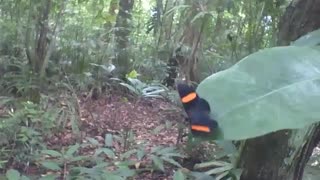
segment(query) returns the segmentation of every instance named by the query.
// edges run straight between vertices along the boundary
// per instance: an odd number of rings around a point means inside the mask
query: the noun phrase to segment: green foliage
[[[168,88],[163,85],[159,83],[154,83],[148,84],[143,82],[136,78],[132,78],[128,76],[127,79],[129,83],[129,84],[124,82],[120,82],[120,86],[121,85],[127,88],[133,93],[139,96],[144,97],[153,97],[160,98],[164,97],[164,96],[168,90]],[[135,74],[134,76],[136,76]]]
[[[291,45],[298,46],[315,46],[320,45],[320,29],[318,30],[316,30],[309,33],[308,34],[301,37],[292,43]]]
[[[173,180],[185,180],[186,178],[182,171],[180,169],[176,171],[173,176]]]
[[[6,178],[9,180],[29,180],[29,178],[25,176],[20,174],[17,170],[11,169],[7,171],[6,174]]]
[[[312,48],[304,47],[291,47],[280,47],[268,49],[255,53],[247,57],[229,69],[215,74],[204,80],[199,86],[197,90],[201,96],[207,99],[211,107],[215,107],[213,117],[218,120],[221,129],[223,133],[223,138],[229,140],[237,140],[250,138],[263,135],[277,130],[301,128],[312,123],[317,122],[320,115],[317,110],[320,87],[318,82],[319,76],[318,70],[320,63],[318,59],[320,52]]]
[[[164,171],[164,162],[166,162],[172,165],[179,167],[181,167],[181,166],[174,158],[181,158],[185,157],[181,154],[176,152],[176,149],[173,147],[165,147],[159,146],[157,147],[156,147],[151,150],[151,154],[149,155],[151,158],[153,162],[155,168],[160,170],[163,171]]]
[[[139,75],[137,71],[136,70],[132,70],[131,72],[126,75],[126,78],[136,79]]]
[[[47,21],[38,23],[45,6],[42,1],[8,0],[0,4],[1,15],[0,22],[0,95],[20,97],[12,101],[12,97],[0,98],[0,103],[8,113],[0,116],[0,169],[5,168],[14,163],[22,164],[27,166],[35,162],[43,170],[57,172],[39,179],[54,179],[59,177],[67,167],[70,172],[66,178],[83,179],[123,179],[134,177],[138,171],[131,167],[146,159],[152,160],[145,170],[165,170],[168,164],[181,168],[178,159],[184,157],[173,148],[157,147],[148,155],[144,149],[144,145],[137,145],[132,131],[127,129],[119,135],[106,134],[103,146],[94,138],[85,139],[90,143],[71,145],[61,150],[47,149],[44,138],[58,131],[64,132],[70,125],[73,133],[80,134],[80,111],[78,93],[84,91],[93,94],[97,91],[101,94],[106,89],[119,81],[113,78],[113,64],[120,50],[128,51],[132,72],[128,74],[126,82],[120,81],[121,85],[140,97],[167,97],[176,103],[180,102],[177,93],[172,91],[158,83],[166,77],[166,63],[175,48],[181,45],[188,48],[188,52],[181,55],[188,57],[195,46],[188,43],[191,39],[187,34],[189,25],[194,26],[193,32],[201,32],[200,44],[195,51],[199,62],[198,70],[202,79],[213,73],[226,69],[246,55],[265,47],[273,46],[276,41],[275,34],[281,13],[284,8],[284,0],[275,4],[267,0],[257,1],[253,0],[231,1],[147,1],[135,1],[130,27],[116,27],[131,31],[125,49],[117,49],[116,38],[120,39],[115,32],[120,29],[115,28],[119,1],[91,0],[52,1]],[[43,53],[47,55],[46,77],[40,78],[29,62],[33,61],[42,66],[36,57],[29,57],[27,49],[34,53]],[[38,52],[36,47],[39,42],[41,27],[45,22],[49,22],[45,41],[44,52]],[[230,136],[238,135],[234,129],[227,129],[228,123],[234,123],[236,119],[222,123],[222,131],[228,134],[234,131]],[[83,147],[96,147],[93,155],[81,154]],[[7,178],[25,177],[14,170],[8,170]],[[310,41],[311,46],[316,43],[317,32],[301,42]],[[179,169],[174,175],[174,179],[185,179],[183,170]],[[214,99],[213,107],[214,111],[221,109],[222,101]],[[234,170],[223,167],[219,174],[221,177]],[[121,152],[117,152],[113,146],[114,142],[121,144]],[[154,130],[154,134],[160,132],[165,126],[159,126]],[[224,157],[234,153],[232,146]],[[252,135],[248,130],[242,127],[242,131]],[[193,172],[194,177],[204,176]],[[279,68],[287,69],[281,62]],[[231,97],[238,93],[232,92]],[[217,93],[214,97],[221,96]]]
[[[188,157],[195,160],[196,162],[201,161],[200,163],[194,164],[192,171],[182,171],[184,175],[192,179],[206,179],[210,180],[221,179],[239,180],[242,170],[236,167],[238,162],[239,153],[234,145],[231,141],[217,141],[213,144],[209,145],[208,142],[202,141],[198,139],[193,141],[189,141],[185,149],[186,153],[189,155]]]
[[[42,150],[38,159],[37,158],[37,163],[47,170],[60,174],[64,172],[63,169],[68,167],[70,174],[63,175],[68,178],[103,179],[108,178],[113,179],[126,179],[137,175],[137,171],[131,167],[140,163],[144,159],[148,159],[152,160],[152,164],[147,166],[146,170],[164,170],[164,161],[175,166],[182,167],[176,160],[176,158],[183,158],[184,156],[177,152],[174,147],[164,147],[160,146],[152,149],[150,154],[146,154],[144,151],[144,145],[133,145],[131,146],[123,152],[116,152],[112,144],[119,143],[123,146],[125,146],[126,136],[118,136],[109,134],[105,134],[105,143],[102,146],[95,138],[87,138],[87,143],[72,145],[61,151],[53,150]],[[95,153],[92,155],[81,155],[80,152],[89,147],[95,147]]]
[[[52,118],[57,112],[53,110],[44,111],[37,105],[29,101],[25,102],[22,102],[20,107],[16,110],[12,110],[7,117],[1,118],[0,125],[0,134],[4,141],[1,142],[2,148],[0,152],[1,160],[13,158],[13,160],[23,163],[26,163],[33,160],[35,155],[45,146],[44,144],[42,135],[47,135],[50,131],[55,125],[54,119]],[[47,119],[46,117],[52,117]],[[10,151],[8,150],[13,149]]]
[[[29,97],[32,95],[33,91],[39,89],[39,84],[36,82],[39,82],[39,78],[35,75],[26,63],[27,62],[19,62],[19,61],[12,63],[6,63],[6,61],[10,61],[10,59],[9,59],[0,64],[4,67],[3,72],[4,70],[2,77],[0,81],[0,92],[6,93],[19,94],[24,97]]]
[[[69,100],[68,105],[60,107],[50,98],[43,96],[41,99],[40,104],[36,104],[29,101],[25,101],[12,103],[9,98],[3,98],[1,103],[6,113],[0,117],[0,135],[1,139],[0,144],[1,144],[0,153],[0,167],[3,168],[9,163],[15,162],[22,165],[26,165],[38,158],[40,151],[46,147],[45,138],[50,137],[54,131],[56,132],[67,123],[66,119],[70,119],[73,130],[75,127],[74,122],[75,111],[70,112],[67,108],[74,107]],[[7,160],[11,159],[11,161]]]
[[[115,157],[111,157],[113,162],[108,162],[104,161],[104,159],[99,157],[101,152],[106,152],[106,149],[103,147],[97,149],[94,156],[88,155],[80,155],[79,151],[81,147],[84,148],[91,144],[82,144],[81,146],[78,144],[74,144],[76,145],[69,146],[67,150],[62,152],[51,150],[42,150],[43,157],[50,157],[47,159],[39,159],[38,161],[42,166],[48,170],[63,173],[63,168],[69,167],[70,171],[70,175],[64,175],[69,178],[92,179],[92,178],[97,179],[97,178],[102,179],[108,178],[125,179],[134,175],[135,174],[134,170],[130,170],[125,164],[120,165],[118,161],[117,163]],[[90,167],[85,167],[85,164],[91,164]],[[114,169],[116,165],[116,170],[106,170],[109,169]],[[109,150],[111,153],[112,151],[110,148]],[[91,139],[91,143],[93,142]],[[90,145],[94,145],[94,143]]]
[[[205,174],[210,175],[215,175],[216,177],[216,179],[222,179],[228,176],[235,176],[238,174],[233,174],[234,165],[230,163],[222,161],[213,161],[209,162],[206,162],[198,164],[195,165],[194,169],[197,170],[207,168],[216,167],[206,171]],[[241,179],[237,179],[235,180],[239,180]]]

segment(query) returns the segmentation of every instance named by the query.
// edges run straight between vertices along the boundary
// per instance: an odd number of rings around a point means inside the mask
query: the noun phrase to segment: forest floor
[[[137,144],[146,142],[145,149],[147,153],[153,148],[159,146],[167,147],[176,145],[178,137],[178,129],[177,125],[180,123],[185,123],[182,109],[167,100],[151,98],[127,98],[122,94],[117,95],[113,94],[108,96],[102,96],[97,100],[93,100],[90,98],[83,98],[79,99],[79,103],[81,120],[80,130],[82,142],[83,143],[87,137],[94,138],[103,144],[105,136],[105,134],[113,134],[118,135],[128,131],[132,130],[134,137],[133,143]],[[72,145],[76,142],[76,138],[72,132],[71,128],[71,124],[69,124],[69,130],[55,135],[47,141],[50,148]],[[160,173],[154,173],[148,172],[140,174],[136,179],[172,179],[173,171],[170,167],[165,167],[166,172]],[[123,151],[123,147],[115,142],[113,146],[114,151],[119,153]],[[149,159],[149,162],[142,162],[140,163],[151,164]],[[87,152],[87,154],[91,154],[95,152]]]
[[[118,155],[127,151],[137,145],[146,143],[145,149],[146,154],[150,153],[151,149],[160,146],[168,147],[177,145],[178,139],[178,125],[185,124],[183,109],[167,100],[148,98],[147,99],[131,97],[127,95],[111,93],[113,95],[102,95],[96,100],[89,98],[82,97],[78,100],[80,119],[79,131],[80,137],[73,132],[71,123],[67,123],[67,128],[60,132],[53,135],[46,141],[49,148],[59,150],[63,147],[66,147],[78,143],[82,144],[88,142],[88,138],[94,139],[100,143],[98,147],[102,147],[105,141],[105,134],[111,134],[124,137],[126,132],[133,131],[133,139],[128,143],[126,148],[120,142],[113,141],[112,148],[116,155]],[[171,180],[174,170],[178,168],[166,164],[165,172],[155,171],[144,171],[134,178],[140,180]],[[312,167],[310,162],[305,171],[304,180],[310,180],[319,179],[320,170],[318,165]],[[183,159],[182,166],[191,169],[195,162],[191,159]],[[141,168],[152,165],[150,159],[143,159],[138,163]],[[312,162],[317,162],[320,155],[320,149],[316,148],[312,157]],[[90,155],[94,154],[97,147],[81,151],[81,154]],[[38,167],[30,167],[28,173],[36,175],[39,174]],[[216,146],[211,144],[204,144],[211,152],[218,151]],[[194,157],[199,158],[205,153],[195,150]],[[186,141],[179,142],[179,147],[186,146]],[[128,136],[124,138],[131,139]],[[139,167],[132,167],[139,169]]]

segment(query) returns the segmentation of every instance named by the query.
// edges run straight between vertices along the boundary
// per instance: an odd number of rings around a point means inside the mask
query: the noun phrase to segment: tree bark
[[[239,166],[244,169],[240,180],[302,180],[304,168],[310,157],[315,146],[318,144],[320,135],[320,124],[315,124],[303,129],[295,130],[283,130],[260,137],[250,139],[246,141],[241,152]],[[301,36],[316,29],[320,28],[320,0],[293,0],[286,10],[279,25],[279,45],[287,45]]]
[[[180,66],[182,70],[182,74],[184,75],[187,82],[194,82],[199,83],[200,79],[198,75],[197,68],[198,64],[197,53],[199,49],[200,44],[204,26],[207,22],[206,23],[206,18],[202,18],[202,22],[192,22],[193,18],[199,13],[201,8],[200,6],[200,2],[193,1],[191,0],[186,0],[186,4],[191,6],[190,10],[185,13],[187,14],[181,14],[183,20],[186,16],[187,17],[185,21],[185,28],[182,37],[180,38],[180,42],[190,48],[191,50],[188,56],[186,56],[181,60],[178,61],[179,65]],[[208,4],[202,4],[201,5],[205,6]]]
[[[320,22],[319,18],[320,10],[320,1],[318,0],[293,0],[289,6],[287,8],[285,13],[280,22],[279,27],[280,30],[278,38],[278,44],[281,45],[287,45],[292,41],[307,33],[317,29],[320,27]]]
[[[120,0],[119,3],[119,12],[116,19],[115,29],[116,43],[116,57],[114,63],[116,65],[117,69],[117,74],[121,76],[119,77],[124,77],[127,72],[128,72],[130,65],[128,46],[129,40],[129,35],[131,31],[131,23],[130,23],[132,15],[131,14],[133,8],[134,2],[134,0]]]
[[[40,73],[44,60],[46,56],[48,44],[50,44],[48,42],[49,22],[49,17],[51,5],[51,0],[47,0],[44,4],[39,11],[40,13],[39,19],[38,21],[39,31],[37,32],[37,36],[35,54],[35,65],[34,69],[36,73]]]
[[[113,24],[116,20],[117,15],[116,11],[119,7],[118,1],[116,0],[111,0],[109,4],[109,5],[108,13],[106,15],[107,19],[106,17],[106,23],[105,21],[104,27],[106,31],[107,32],[108,32],[113,28]],[[107,34],[104,37],[104,41],[105,43],[109,43],[111,38],[111,35]]]

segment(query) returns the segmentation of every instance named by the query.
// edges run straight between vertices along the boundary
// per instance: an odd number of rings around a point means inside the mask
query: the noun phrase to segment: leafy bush
[[[153,97],[160,98],[164,97],[166,93],[168,90],[168,88],[163,85],[159,83],[152,83],[148,84],[143,82],[138,79],[137,78],[138,75],[136,71],[134,70],[127,75],[127,79],[129,83],[121,82],[119,84],[127,88],[132,92],[137,95],[143,97]]]
[[[2,148],[0,152],[1,160],[7,160],[12,158],[13,161],[21,163],[25,165],[32,161],[34,157],[45,145],[43,141],[44,140],[42,135],[45,135],[55,126],[54,119],[46,119],[46,117],[53,117],[50,115],[58,113],[50,110],[46,112],[42,110],[39,106],[29,101],[21,102],[21,106],[16,110],[12,109],[12,110],[8,112],[7,117],[1,118],[0,125],[0,129],[2,140],[1,144]]]

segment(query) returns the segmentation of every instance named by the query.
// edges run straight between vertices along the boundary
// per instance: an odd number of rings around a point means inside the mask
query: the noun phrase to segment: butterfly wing
[[[203,134],[212,133],[214,129],[218,127],[218,122],[212,119],[211,119],[209,115],[211,110],[209,103],[204,99],[199,97],[199,96],[195,91],[195,89],[190,86],[186,84],[179,84],[177,87],[179,95],[180,95],[181,101],[185,110],[188,115],[188,121],[190,122],[191,128],[191,132],[194,134]]]

